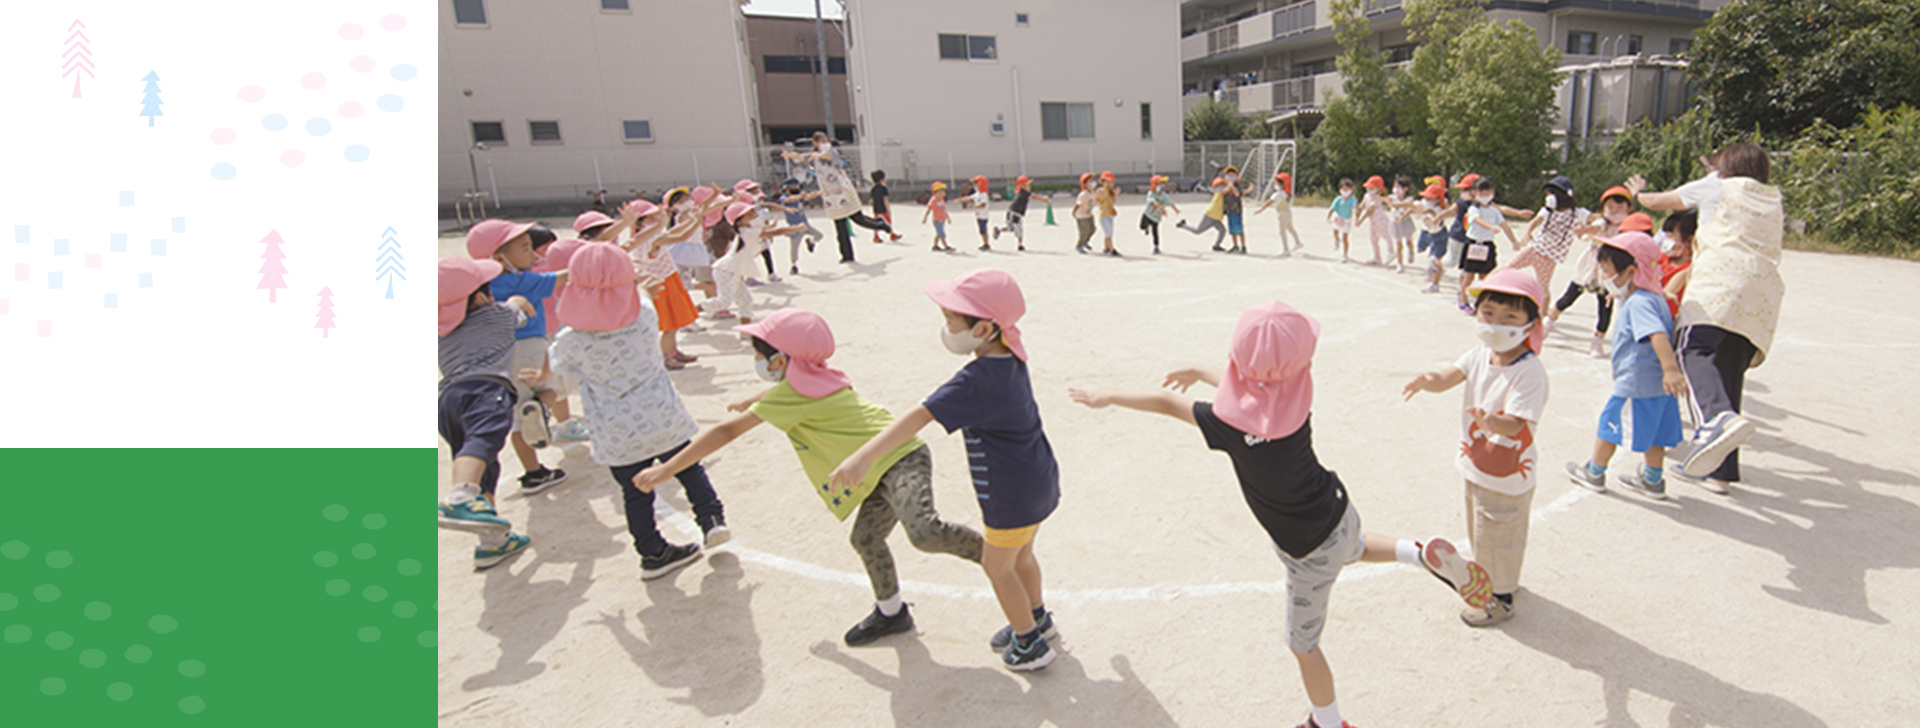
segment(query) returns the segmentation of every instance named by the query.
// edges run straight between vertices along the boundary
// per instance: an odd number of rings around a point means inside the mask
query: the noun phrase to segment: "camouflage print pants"
[[[977,564],[981,561],[982,535],[971,528],[942,520],[933,505],[930,450],[923,445],[897,462],[883,474],[872,494],[862,503],[856,515],[850,541],[864,563],[877,601],[889,600],[899,592],[899,583],[894,560],[885,541],[897,522],[902,523],[913,547],[925,552],[951,554]]]

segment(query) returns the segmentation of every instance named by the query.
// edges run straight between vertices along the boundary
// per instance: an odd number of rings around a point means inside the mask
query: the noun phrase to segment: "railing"
[[[1239,27],[1236,23],[1215,29],[1208,32],[1208,55],[1213,55],[1238,48]]]
[[[1364,5],[1363,14],[1369,16],[1388,12],[1402,8],[1403,0],[1366,0]]]
[[[1272,37],[1279,38],[1313,29],[1317,25],[1316,3],[1309,0],[1281,8],[1272,12]]]
[[[1296,109],[1315,105],[1314,82],[1312,76],[1275,82],[1271,86],[1272,103],[1270,109],[1275,111]]]

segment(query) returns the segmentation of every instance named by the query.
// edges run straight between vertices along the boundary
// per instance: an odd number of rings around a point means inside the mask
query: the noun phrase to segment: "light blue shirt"
[[[1615,378],[1614,396],[1629,398],[1650,398],[1665,395],[1662,383],[1663,372],[1657,355],[1648,339],[1652,334],[1663,333],[1671,338],[1674,324],[1669,308],[1661,294],[1646,290],[1635,289],[1622,301],[1616,302],[1612,326],[1612,367]]]

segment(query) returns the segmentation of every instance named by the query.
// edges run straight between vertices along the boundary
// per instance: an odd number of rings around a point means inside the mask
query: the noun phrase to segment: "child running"
[[[946,228],[949,217],[947,206],[947,184],[942,181],[934,181],[930,187],[931,196],[923,216],[923,225],[931,218],[935,233],[932,250],[950,252],[954,249],[947,243]]]
[[[1643,456],[1645,464],[1640,472],[1617,475],[1616,481],[1624,488],[1654,500],[1665,500],[1664,450],[1679,444],[1682,430],[1677,396],[1684,393],[1687,387],[1673,345],[1674,318],[1661,291],[1658,245],[1644,232],[1628,232],[1603,240],[1597,256],[1600,283],[1614,300],[1617,316],[1612,326],[1612,368],[1615,382],[1613,393],[1602,409],[1592,456],[1586,463],[1567,462],[1567,471],[1575,483],[1599,493],[1606,490],[1606,468],[1617,447],[1624,445]]]
[[[530,270],[534,264],[531,236],[532,223],[518,224],[498,219],[482,221],[471,228],[466,239],[468,253],[473,259],[493,261],[502,265],[503,272],[491,278],[490,290],[495,300],[507,300],[518,295],[535,304],[529,319],[516,329],[511,367],[515,371],[545,369],[547,343],[543,310],[538,302],[552,296],[557,285],[564,285],[567,272],[535,273]],[[546,415],[558,398],[558,393],[551,383],[530,384],[515,377],[516,399],[514,425],[509,441],[525,472],[520,478],[522,495],[533,495],[564,482],[566,478],[565,470],[545,467],[538,458],[536,449],[546,447],[554,441]]]
[[[1417,206],[1417,201],[1409,197],[1411,180],[1405,176],[1397,176],[1393,183],[1391,198],[1387,202],[1391,215],[1392,224],[1390,229],[1394,254],[1393,270],[1399,272],[1416,263],[1414,244],[1415,223],[1411,218]]]
[[[987,251],[991,249],[988,236],[990,198],[988,193],[989,187],[989,179],[984,176],[975,176],[969,180],[973,185],[974,190],[964,202],[964,206],[973,210],[975,216],[977,229],[981,239],[980,251]]]
[[[1355,209],[1358,201],[1353,197],[1353,181],[1344,177],[1339,183],[1339,197],[1330,204],[1327,220],[1333,229],[1334,246],[1341,254],[1343,262],[1350,262],[1349,251],[1349,236],[1354,224]]]
[[[1164,189],[1164,184],[1168,178],[1163,175],[1155,175],[1150,178],[1146,204],[1139,223],[1142,233],[1150,233],[1153,243],[1153,254],[1160,254],[1159,224],[1168,210],[1178,213],[1178,207]]]
[[[1180,220],[1176,226],[1195,235],[1200,235],[1209,230],[1216,231],[1216,239],[1213,243],[1212,251],[1224,251],[1221,245],[1228,231],[1224,224],[1225,217],[1224,213],[1227,181],[1222,177],[1216,177],[1210,183],[1210,189],[1213,195],[1209,205],[1203,212],[1203,223],[1198,227],[1189,227],[1185,220]]]
[[[893,222],[890,213],[890,195],[889,190],[885,184],[886,174],[884,170],[875,169],[870,175],[874,183],[870,193],[875,217],[886,222],[890,228]],[[880,232],[877,228],[873,234],[873,242],[877,243],[882,242]],[[892,241],[898,242],[901,238],[898,233],[888,229]]]
[[[1481,343],[1468,351],[1452,367],[1420,375],[1402,389],[1407,400],[1420,391],[1443,392],[1464,383],[1460,449],[1455,465],[1465,480],[1469,539],[1475,559],[1488,571],[1493,600],[1463,612],[1461,618],[1470,627],[1485,627],[1511,619],[1527,539],[1538,460],[1533,431],[1542,418],[1549,391],[1547,371],[1537,355],[1544,335],[1539,323],[1546,292],[1531,275],[1515,270],[1500,270],[1474,286],[1476,333]]]
[[[799,252],[803,239],[808,252],[813,253],[816,243],[824,238],[823,233],[811,225],[804,207],[808,200],[820,197],[818,190],[810,193],[803,192],[801,183],[798,179],[789,178],[782,183],[782,194],[778,201],[785,213],[785,220],[789,226],[796,226],[800,229],[789,235],[790,249],[791,275],[798,275],[800,271],[797,264]]]
[[[1226,368],[1185,368],[1169,373],[1163,385],[1185,391],[1198,381],[1218,387],[1215,402],[1196,401],[1165,391],[1068,391],[1072,400],[1096,409],[1112,405],[1167,415],[1198,428],[1207,448],[1228,454],[1244,498],[1286,568],[1288,640],[1313,709],[1301,728],[1343,727],[1331,670],[1318,642],[1327,618],[1330,593],[1343,566],[1356,561],[1417,563],[1443,581],[1471,606],[1488,603],[1488,571],[1465,559],[1444,539],[1416,542],[1361,531],[1360,519],[1338,475],[1322,466],[1313,452],[1310,414],[1313,396],[1311,360],[1319,333],[1318,321],[1277,300],[1253,306],[1239,315]]]
[[[1015,198],[1010,205],[1005,218],[1006,223],[1005,227],[994,227],[993,238],[997,241],[1002,231],[1011,231],[1016,237],[1018,250],[1024,251],[1024,231],[1023,222],[1030,200],[1034,198],[1050,203],[1050,197],[1046,195],[1035,195],[1030,191],[1031,180],[1028,176],[1022,175],[1015,179]]]
[[[1362,186],[1365,191],[1360,206],[1360,212],[1355,221],[1356,228],[1363,223],[1367,223],[1373,255],[1370,265],[1380,265],[1384,262],[1380,255],[1382,242],[1392,245],[1390,211],[1386,197],[1384,180],[1378,174],[1368,178]]]
[[[1515,250],[1519,247],[1518,241],[1506,223],[1501,209],[1494,203],[1495,185],[1491,178],[1481,177],[1474,184],[1470,198],[1469,213],[1465,219],[1468,243],[1462,255],[1460,291],[1460,309],[1469,315],[1473,314],[1473,306],[1468,297],[1468,292],[1476,278],[1490,273],[1498,267],[1497,249],[1494,243],[1496,233],[1504,233]]]
[[[1543,289],[1551,291],[1555,268],[1567,257],[1579,224],[1590,217],[1590,212],[1576,205],[1572,181],[1564,176],[1556,176],[1543,185],[1546,195],[1545,204],[1528,226],[1525,236],[1528,242],[1508,266],[1517,269],[1532,268]]]
[[[1094,175],[1088,171],[1079,177],[1080,189],[1071,212],[1078,229],[1078,238],[1075,248],[1076,252],[1086,254],[1090,249],[1089,243],[1095,231],[1094,216],[1095,195],[1092,183]]]
[[[655,525],[653,491],[636,489],[633,479],[643,469],[670,458],[686,448],[698,426],[675,391],[656,347],[656,311],[641,300],[638,289],[659,284],[655,279],[640,280],[627,254],[609,243],[591,243],[573,255],[569,268],[574,273],[555,312],[566,326],[551,347],[555,368],[573,376],[580,384],[582,403],[596,436],[592,453],[595,462],[610,468],[613,479],[622,492],[628,528],[641,559],[641,579],[660,578],[700,557],[700,544],[671,545]],[[730,539],[722,504],[698,462],[677,473],[709,549]]]
[[[951,353],[974,357],[952,378],[851,455],[831,475],[834,488],[849,489],[864,479],[877,459],[917,437],[916,432],[934,421],[949,432],[963,429],[973,482],[986,524],[981,562],[1009,624],[988,640],[1010,671],[1031,671],[1045,668],[1056,657],[1047,640],[1058,637],[1051,614],[1044,606],[1040,568],[1032,553],[1036,530],[1059,503],[1058,469],[1033,397],[1024,345],[1017,324],[1025,311],[1024,299],[1013,277],[998,269],[981,269],[949,281],[928,282],[923,289],[943,311],[942,342]]]
[[[1443,178],[1429,178],[1427,187],[1421,192],[1419,205],[1414,212],[1414,220],[1421,231],[1416,250],[1428,252],[1430,259],[1423,293],[1438,293],[1439,282],[1444,272],[1444,264],[1449,245],[1449,236],[1446,228],[1444,211],[1447,206],[1445,200],[1447,191]]]
[[[438,356],[441,375],[438,398],[438,431],[452,451],[451,481],[447,497],[438,506],[439,527],[479,534],[480,543],[473,552],[475,570],[490,568],[526,549],[531,539],[511,531],[511,522],[499,515],[493,503],[500,470],[498,455],[505,445],[515,417],[516,382],[524,373],[510,370],[515,348],[514,332],[528,321],[536,310],[526,298],[516,295],[503,302],[494,301],[489,283],[504,270],[501,263],[488,259],[449,258],[438,261]]]
[[[1226,252],[1242,254],[1247,252],[1243,218],[1244,206],[1244,194],[1250,189],[1250,185],[1243,187],[1236,167],[1228,166],[1223,169],[1223,178],[1227,183],[1222,203],[1222,211],[1225,218],[1227,232],[1232,238],[1232,247]]]
[[[1639,220],[1628,221],[1632,211],[1631,192],[1624,187],[1616,186],[1603,191],[1600,215],[1580,228],[1578,233],[1589,238],[1589,246],[1576,266],[1575,274],[1566,291],[1556,302],[1547,316],[1546,326],[1550,330],[1562,314],[1576,302],[1583,292],[1596,294],[1596,325],[1589,348],[1589,354],[1595,358],[1606,358],[1605,348],[1606,334],[1612,315],[1612,303],[1597,284],[1597,253],[1600,239],[1612,237],[1628,230],[1629,225],[1637,231],[1648,232],[1652,230],[1651,218],[1641,214],[1645,220],[1644,227]]]
[[[1276,210],[1279,222],[1279,231],[1282,244],[1282,250],[1279,257],[1290,257],[1293,250],[1305,248],[1293,224],[1292,215],[1292,178],[1288,172],[1280,172],[1273,175],[1276,183],[1271,194],[1254,213],[1256,215],[1271,207]],[[1289,235],[1292,241],[1289,245]]]
[[[921,551],[950,554],[978,564],[981,560],[982,536],[972,529],[942,520],[933,505],[930,449],[916,436],[878,458],[858,485],[835,488],[829,476],[847,457],[895,421],[891,413],[854,392],[847,374],[826,364],[834,350],[834,338],[825,321],[810,311],[788,307],[755,324],[738,327],[754,348],[756,374],[775,383],[770,389],[728,407],[739,414],[700,432],[685,448],[664,463],[643,470],[635,480],[636,487],[646,492],[766,421],[788,435],[812,489],[836,519],[845,520],[858,507],[850,543],[865,565],[876,602],[873,611],[844,635],[847,646],[860,646],[914,628],[911,613],[901,597],[894,561],[885,540],[897,522],[903,525],[912,544]]]
[[[1104,236],[1104,247],[1103,254],[1115,257],[1121,256],[1113,246],[1114,221],[1117,216],[1115,205],[1118,193],[1115,184],[1115,175],[1110,171],[1103,171],[1099,178],[1099,185],[1095,192],[1095,201],[1098,207],[1099,225]]]

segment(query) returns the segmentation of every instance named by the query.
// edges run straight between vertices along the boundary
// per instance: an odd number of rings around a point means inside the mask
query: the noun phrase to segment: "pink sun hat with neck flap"
[[[712,187],[702,186],[693,189],[690,194],[696,206],[704,204],[716,194]],[[718,223],[724,214],[725,205],[708,213],[702,220],[702,228],[709,228]]]
[[[469,231],[466,237],[466,247],[471,258],[483,260],[490,259],[500,247],[534,227],[534,223],[514,223],[506,220],[488,219],[475,224]]]
[[[1003,341],[1016,357],[1025,362],[1028,358],[1017,323],[1025,312],[1024,298],[1018,285],[1010,274],[998,269],[984,268],[963,275],[951,281],[934,281],[923,284],[923,291],[942,308],[973,317],[991,320],[1000,328]]]
[[[850,379],[845,373],[825,364],[835,351],[834,337],[826,322],[816,313],[803,309],[790,307],[781,309],[761,321],[736,327],[735,331],[760,339],[789,357],[784,380],[803,396],[818,399],[850,386]]]
[[[636,320],[641,308],[641,303],[636,285],[637,273],[631,260],[625,251],[610,243],[589,243],[573,254],[569,262],[569,283],[558,298],[555,314],[562,324],[579,330],[598,331],[612,331],[625,328]]]
[[[1468,295],[1477,299],[1482,291],[1494,291],[1526,297],[1535,303],[1536,309],[1544,313],[1548,294],[1534,274],[1513,268],[1502,268],[1469,286]],[[1536,355],[1542,351],[1546,328],[1536,318],[1536,325],[1525,341]]]
[[[607,215],[598,211],[589,210],[577,216],[572,225],[573,230],[579,235],[584,235],[588,229],[601,225],[610,224],[616,221]]]
[[[1626,251],[1633,256],[1636,266],[1636,271],[1631,284],[1636,288],[1661,293],[1664,287],[1660,282],[1659,247],[1647,233],[1635,231],[1622,233],[1611,238],[1600,240],[1601,244]]]
[[[444,337],[463,321],[471,295],[500,274],[504,268],[499,263],[489,259],[481,260],[457,258],[445,258],[438,261],[438,335]]]
[[[1294,434],[1306,422],[1311,410],[1313,391],[1310,367],[1321,326],[1315,319],[1277,300],[1252,306],[1241,314],[1233,335],[1228,366],[1213,403],[1213,413],[1223,421],[1244,432],[1267,439],[1280,439]]]
[[[590,242],[579,238],[560,239],[549,245],[544,265],[549,272],[566,270],[574,254]],[[556,286],[554,294],[543,302],[544,310],[557,313],[557,301],[560,294],[564,292],[565,284]],[[561,325],[557,314],[545,317],[547,333],[550,338],[557,333]]]

